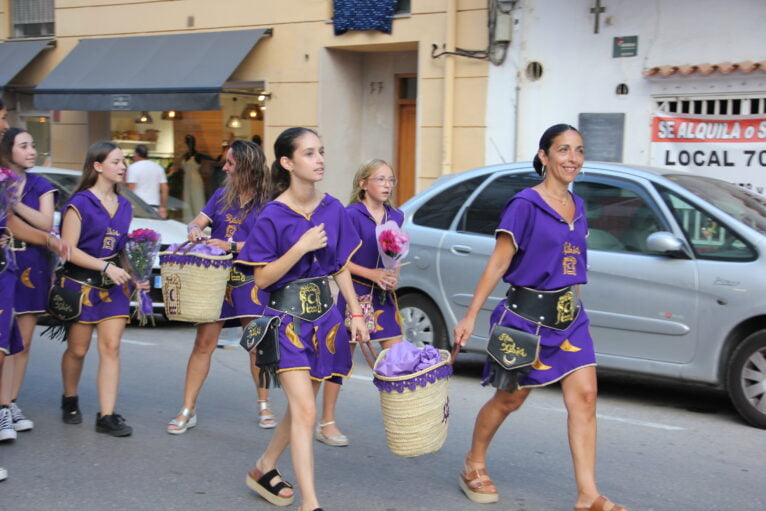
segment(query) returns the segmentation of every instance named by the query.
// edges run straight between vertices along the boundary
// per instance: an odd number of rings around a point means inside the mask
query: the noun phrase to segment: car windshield
[[[63,206],[70,198],[80,179],[79,175],[57,173],[53,172],[39,172],[39,174],[47,179],[58,189],[59,193],[56,209],[60,210]],[[121,185],[120,193],[130,201],[133,206],[133,218],[163,219],[155,210],[132,192]]]
[[[715,179],[697,176],[682,175],[674,174],[665,177],[703,199],[762,234],[766,234],[766,198],[742,188],[736,185]]]

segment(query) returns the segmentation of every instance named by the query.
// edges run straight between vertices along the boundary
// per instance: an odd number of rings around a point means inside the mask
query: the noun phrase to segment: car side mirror
[[[647,238],[647,247],[649,251],[665,255],[672,258],[687,259],[691,259],[691,256],[682,240],[678,238],[670,232],[661,231],[650,234]]]

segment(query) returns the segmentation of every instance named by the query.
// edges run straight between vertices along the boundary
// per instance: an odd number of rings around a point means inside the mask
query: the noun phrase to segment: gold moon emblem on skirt
[[[336,353],[335,348],[335,341],[337,333],[340,323],[338,323],[329,332],[326,337],[326,344],[327,348],[330,353],[334,354]]]
[[[552,368],[552,366],[549,366],[543,363],[538,359],[532,365],[532,367],[536,370],[544,371]]]
[[[286,327],[286,334],[289,340],[296,348],[303,349],[304,346],[297,335],[294,330],[294,323],[292,322]]]
[[[569,339],[565,339],[565,341],[560,345],[560,349],[564,351],[571,352],[578,352],[582,349],[570,343]]]
[[[83,285],[81,288],[81,293],[83,296],[83,302],[82,300],[83,305],[92,307],[93,305],[89,298],[91,286]]]
[[[24,270],[20,276],[20,281],[27,287],[33,289],[35,289],[36,286],[31,282],[30,277],[31,267],[29,267]]]
[[[373,331],[378,332],[384,330],[384,328],[380,325],[378,320],[380,315],[384,313],[386,311],[382,310],[381,310],[374,311],[375,330]]]
[[[106,303],[110,303],[113,301],[112,300],[109,295],[109,291],[105,290],[99,290],[99,297],[102,302]]]
[[[231,286],[227,286],[225,292],[225,300],[228,304],[233,306],[232,288]]]
[[[258,297],[258,290],[259,290],[258,286],[254,285],[253,286],[251,293],[251,300],[257,305],[262,305]]]

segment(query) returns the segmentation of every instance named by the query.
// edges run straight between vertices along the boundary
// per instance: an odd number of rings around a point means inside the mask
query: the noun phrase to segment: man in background
[[[146,145],[140,144],[135,147],[133,157],[133,163],[128,167],[126,181],[128,188],[134,192],[147,203],[157,209],[160,216],[167,219],[167,212],[166,207],[168,196],[168,187],[166,175],[162,167],[156,163],[148,159],[148,149]]]

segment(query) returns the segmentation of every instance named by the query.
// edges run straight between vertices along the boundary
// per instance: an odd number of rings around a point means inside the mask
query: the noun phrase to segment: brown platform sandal
[[[602,495],[595,499],[594,502],[588,507],[575,507],[573,511],[629,511],[626,507],[616,504]],[[611,501],[612,507],[608,509],[604,506]]]
[[[468,499],[475,503],[486,504],[498,502],[499,498],[496,487],[487,474],[486,467],[475,469],[469,472],[461,472],[459,482],[460,487]],[[476,463],[466,456],[466,464],[472,464]]]

